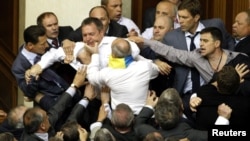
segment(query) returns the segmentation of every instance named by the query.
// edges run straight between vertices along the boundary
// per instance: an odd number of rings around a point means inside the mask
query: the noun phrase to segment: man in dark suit
[[[73,30],[74,29],[70,26],[59,26],[57,16],[52,12],[43,12],[45,13],[41,13],[37,18],[37,25],[42,26],[44,27],[46,31],[47,41],[50,48],[57,48],[60,46],[62,46],[62,42]],[[61,63],[55,63],[52,68],[54,69],[57,74],[58,74],[63,78],[69,83],[72,82],[73,79],[75,74],[75,71],[70,65]]]
[[[105,36],[112,36],[126,38],[128,33],[128,31],[126,27],[122,25],[121,25],[115,21],[111,20],[109,17],[109,16],[108,12],[104,6],[96,6],[91,9],[89,13],[89,17],[93,17],[97,18],[102,21],[103,27],[104,25]],[[68,39],[75,42],[82,41],[83,41],[82,32],[82,31],[81,27],[80,27],[73,31],[69,34]]]
[[[236,68],[229,66],[224,66],[220,71],[216,73],[215,81],[201,87],[198,92],[196,97],[192,97],[190,101],[190,106],[197,111],[196,126],[198,129],[205,130],[209,130],[214,124],[216,120],[217,116],[217,107],[222,103],[224,103],[232,108],[232,112],[233,111],[229,120],[230,124],[230,127],[239,128],[245,127],[245,129],[249,128],[249,114],[250,110],[249,97],[242,96],[237,90],[239,88],[241,79],[248,70],[243,70],[245,69],[244,65],[237,65]]]
[[[232,30],[232,35],[234,36],[235,40],[235,46],[234,50],[240,52],[246,53],[249,57],[250,55],[250,23],[249,19],[250,17],[250,9],[248,9],[243,11],[242,11],[236,15],[234,25],[233,23]]]
[[[71,85],[63,94],[55,105],[46,113],[45,111],[38,107],[31,108],[27,110],[24,114],[23,119],[24,127],[24,131],[21,138],[21,141],[39,141],[48,140],[49,138],[50,137],[55,135],[55,132],[54,127],[59,118],[60,119],[64,112],[67,107],[71,104],[73,96],[77,93],[77,88],[79,88],[84,85],[84,83],[86,75],[86,67],[85,67],[78,69],[72,84]],[[85,94],[85,95],[79,103],[75,105],[69,118],[70,118],[69,121],[76,121],[81,118],[83,113],[89,102],[89,100],[92,100],[95,96],[92,87],[89,87],[85,89],[91,89],[92,92],[88,91]]]
[[[30,98],[35,100],[34,101],[40,105],[43,109],[47,110],[54,104],[56,100],[69,85],[68,83],[63,80],[63,79],[50,69],[47,70],[49,74],[53,74],[53,80],[49,80],[49,78],[45,76],[46,77],[42,77],[38,80],[32,79],[33,80],[29,82],[31,83],[26,83],[25,76],[25,71],[29,69],[36,61],[39,56],[45,53],[48,48],[47,38],[45,33],[45,29],[43,27],[34,25],[25,29],[24,34],[24,36],[25,44],[20,47],[20,51],[13,63],[12,66],[12,72],[14,75],[17,81],[17,83],[20,88],[26,97]],[[41,93],[38,96],[37,93]]]

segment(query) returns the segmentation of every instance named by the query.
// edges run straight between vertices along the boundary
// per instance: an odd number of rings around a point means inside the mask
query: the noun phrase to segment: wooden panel
[[[11,69],[12,63],[17,53],[18,49],[18,7],[19,1],[15,0],[10,0],[6,1],[0,1],[0,10],[5,11],[4,14],[0,14],[0,69],[0,91],[1,89],[0,98],[0,109],[4,109],[8,113],[9,109],[17,105],[17,85],[13,75],[12,76]]]
[[[147,8],[156,7],[157,3],[161,0],[132,0],[132,10],[131,14],[132,13],[131,17],[133,21],[137,24],[140,29],[142,29],[142,20],[144,12]]]
[[[200,0],[202,9],[202,12],[201,19],[220,18],[222,19],[225,24],[226,28],[227,29],[230,34],[232,30],[232,25],[234,21],[234,19],[237,13],[248,8],[248,0]],[[146,9],[147,8],[155,6],[160,1],[158,0],[133,0],[132,3],[132,18],[139,27],[140,28],[142,27],[142,23],[143,13]]]

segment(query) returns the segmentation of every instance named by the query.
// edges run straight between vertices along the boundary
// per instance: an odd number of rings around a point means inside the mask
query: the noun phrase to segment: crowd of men
[[[7,114],[0,110],[0,115],[6,118],[0,126],[0,140],[41,141],[85,141],[89,140],[98,141],[150,141],[154,140],[163,141],[174,140],[207,141],[210,128],[217,125],[225,125],[236,128],[243,129],[249,128],[250,94],[250,61],[249,57],[250,49],[250,10],[246,9],[238,13],[232,26],[232,34],[228,33],[222,20],[218,18],[210,19],[201,19],[201,8],[199,0],[161,0],[156,7],[145,12],[149,12],[147,17],[152,19],[144,18],[146,26],[140,30],[132,20],[122,15],[122,0],[101,0],[100,5],[92,8],[89,12],[89,16],[84,19],[79,27],[75,30],[70,26],[59,26],[56,14],[52,12],[41,13],[37,18],[37,25],[32,25],[26,28],[23,33],[24,43],[19,49],[19,53],[13,63],[11,70],[16,79],[18,85],[27,99],[34,101],[34,107],[28,108],[22,105],[15,107]]]

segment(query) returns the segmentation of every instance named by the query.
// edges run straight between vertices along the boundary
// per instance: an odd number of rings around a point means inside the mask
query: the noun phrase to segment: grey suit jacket
[[[177,28],[167,33],[164,38],[163,41],[164,44],[172,46],[175,48],[183,50],[188,50],[186,40],[185,33],[180,29],[182,28]],[[210,20],[199,21],[206,27],[215,27],[220,28],[223,34],[223,41],[222,46],[224,49],[228,49],[233,50],[234,46],[234,41],[230,34],[227,32],[223,23],[220,19],[208,19]],[[176,73],[175,75],[174,86],[180,94],[182,94],[189,71],[189,67],[188,67],[181,65],[176,65],[175,68]]]

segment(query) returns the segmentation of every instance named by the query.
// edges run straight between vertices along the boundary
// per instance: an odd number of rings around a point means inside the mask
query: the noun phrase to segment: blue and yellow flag
[[[113,58],[112,55],[110,55],[109,60],[108,66],[115,69],[122,69],[127,68],[130,63],[134,61],[133,57],[130,55],[124,58]]]

